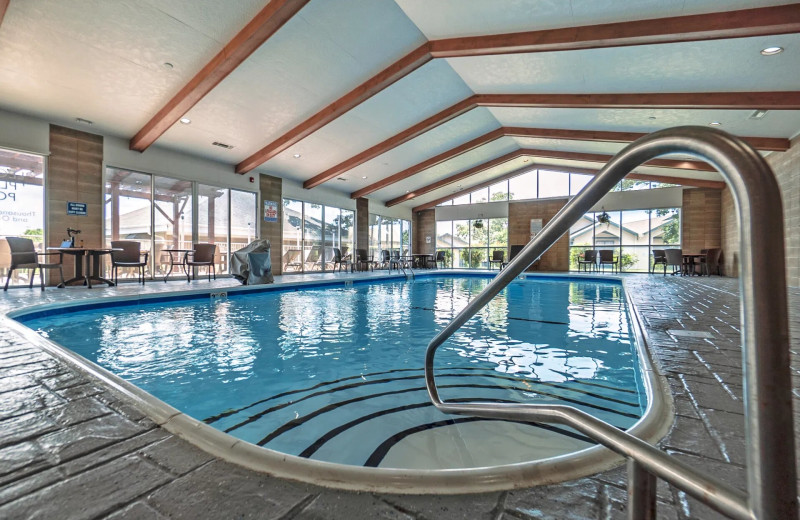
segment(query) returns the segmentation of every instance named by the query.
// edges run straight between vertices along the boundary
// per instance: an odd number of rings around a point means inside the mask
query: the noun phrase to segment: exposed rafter
[[[592,162],[607,163],[613,156],[604,154],[600,154],[531,149],[523,148],[469,169],[414,190],[408,193],[385,202],[388,208],[453,183],[458,182],[466,178],[519,157],[545,158]],[[712,166],[702,161],[677,160],[669,159],[653,159],[643,164],[643,166],[700,171],[716,171]],[[714,183],[715,187],[722,184],[711,181],[678,178],[682,184],[699,186],[697,182],[707,185],[707,183]]]
[[[411,212],[417,212],[435,207],[441,203],[454,198],[517,176],[533,169],[544,169],[551,171],[592,175],[597,175],[601,170],[581,168],[562,168],[549,165],[540,165],[535,163],[517,169],[513,171],[490,180],[455,192],[413,208]],[[625,177],[629,179],[661,182],[686,186],[721,189],[725,186],[723,182],[681,178],[669,176],[652,175],[635,173],[630,173]]]
[[[445,58],[520,53],[530,53],[671,43],[794,33],[800,32],[800,14],[794,5],[786,5],[699,15],[684,16],[516,33],[444,39],[427,42],[273,141],[237,165],[236,173],[247,173],[371,97],[435,58]]]
[[[402,181],[427,169],[447,161],[505,136],[600,142],[631,142],[647,134],[644,133],[628,132],[596,131],[551,129],[515,127],[503,127],[492,131],[387,177],[354,192],[350,196],[355,199],[369,194],[393,184]],[[741,137],[756,149],[767,151],[785,151],[789,149],[790,144],[788,139],[781,138]]]
[[[0,0],[0,25],[1,27],[6,12],[10,2],[10,0]]]
[[[171,99],[159,110],[131,140],[129,146],[131,150],[144,151],[225,78],[307,4],[310,0],[272,0],[213,58]]]

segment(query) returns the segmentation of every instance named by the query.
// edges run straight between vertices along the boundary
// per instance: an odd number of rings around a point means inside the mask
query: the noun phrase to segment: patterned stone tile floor
[[[563,484],[492,493],[448,496],[402,495],[344,492],[278,479],[218,460],[162,429],[96,381],[78,373],[8,329],[0,316],[0,518],[57,518],[160,519],[164,518],[389,519],[625,519],[626,476],[624,467]],[[675,401],[677,414],[672,430],[659,444],[662,449],[743,489],[745,485],[741,363],[737,280],[720,277],[687,278],[625,274],[626,285],[643,318],[657,362],[668,379]],[[237,285],[231,279],[221,279],[214,282],[125,284],[117,288],[79,288],[36,290],[14,289],[0,297],[0,314],[24,306],[102,296]],[[660,481],[658,491],[658,516],[665,519],[718,518],[716,513]],[[800,289],[790,289],[793,379],[800,382]],[[710,332],[711,338],[674,337],[667,331],[678,329]],[[297,275],[289,280],[310,280],[337,275]],[[800,392],[795,384],[794,397],[800,400]]]

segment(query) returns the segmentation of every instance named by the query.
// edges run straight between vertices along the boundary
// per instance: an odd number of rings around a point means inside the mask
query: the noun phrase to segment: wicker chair
[[[577,262],[579,270],[586,271],[597,271],[597,250],[590,249],[584,251],[583,259],[578,258]]]
[[[29,288],[32,288],[36,270],[39,269],[41,290],[45,289],[44,280],[44,270],[58,268],[60,273],[61,281],[58,287],[64,287],[64,280],[62,266],[63,255],[60,252],[44,253],[36,251],[33,241],[27,238],[13,237],[6,237],[7,242],[10,250],[11,259],[6,282],[3,290],[7,291],[13,271],[17,269],[32,269],[29,281]],[[39,256],[53,256],[58,255],[58,262],[39,262]]]
[[[492,257],[489,263],[491,269],[492,264],[498,264],[499,269],[503,269],[505,262],[505,251],[501,250],[494,250],[492,253]]]
[[[666,275],[667,261],[665,250],[653,249],[652,251],[653,257],[653,263],[650,272],[652,275],[655,271],[656,266],[661,265],[663,266],[664,275]]]
[[[215,268],[216,246],[215,244],[202,243],[194,244],[192,252],[188,253],[186,263],[187,269],[195,267],[206,266],[207,268],[208,280],[211,281],[212,272],[214,279],[216,279]],[[191,280],[191,275],[187,273],[187,282]]]
[[[118,271],[120,267],[125,268],[137,268],[137,281],[144,285],[145,281],[145,270],[148,260],[149,252],[141,252],[141,244],[137,241],[111,241],[111,249],[121,249],[121,251],[111,251],[112,273],[112,277],[115,284],[118,284]]]

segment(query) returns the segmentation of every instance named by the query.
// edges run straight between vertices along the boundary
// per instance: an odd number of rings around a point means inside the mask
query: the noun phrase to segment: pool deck
[[[159,427],[98,381],[78,372],[8,328],[5,313],[28,306],[92,298],[196,289],[240,287],[234,280],[153,282],[144,285],[124,284],[117,288],[11,289],[0,298],[0,518],[103,518],[160,519],[164,518],[391,519],[625,519],[626,476],[624,467],[567,483],[494,493],[438,496],[344,492],[276,478],[221,461]],[[680,459],[743,489],[746,481],[739,316],[738,280],[724,277],[677,277],[635,274],[622,276],[642,319],[655,360],[671,386],[677,415],[672,430],[658,445]],[[659,481],[659,519],[722,518],[719,514]],[[800,289],[789,289],[794,400],[800,400]],[[317,274],[276,277],[276,282],[373,277],[381,272],[361,274]],[[674,331],[706,332],[708,337],[686,337]]]

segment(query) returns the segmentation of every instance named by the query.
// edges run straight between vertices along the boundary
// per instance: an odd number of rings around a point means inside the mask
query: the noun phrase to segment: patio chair
[[[370,269],[374,271],[374,267],[376,263],[371,256],[368,256],[366,249],[356,249],[356,258],[355,263],[356,269],[361,270],[368,270]]]
[[[298,271],[302,269],[302,265],[301,259],[302,251],[299,249],[289,249],[283,256],[283,271],[290,271],[288,270]]]
[[[390,250],[380,250],[380,259],[375,264],[381,268],[391,268],[390,261]]]
[[[119,268],[137,268],[137,281],[144,285],[145,281],[145,270],[148,260],[149,252],[141,253],[141,243],[137,241],[125,240],[127,241],[111,241],[111,249],[121,249],[121,251],[111,251],[112,274],[112,278],[115,284],[118,285],[118,274]]]
[[[352,262],[349,255],[343,257],[341,250],[338,248],[333,248],[333,259],[332,268],[336,270],[337,266],[340,273],[343,265],[346,271],[348,268],[352,269]]]
[[[442,264],[442,268],[444,268],[444,264],[446,260],[445,256],[445,252],[444,250],[440,250],[436,252],[436,255],[433,263],[434,267],[438,269],[440,263]]]
[[[27,238],[13,237],[6,237],[10,252],[11,259],[6,282],[3,291],[7,291],[13,271],[17,269],[32,269],[29,280],[29,288],[32,288],[34,278],[37,268],[39,271],[41,290],[45,289],[44,280],[44,270],[58,268],[60,274],[61,282],[58,287],[64,287],[64,280],[62,266],[63,254],[60,252],[37,252],[32,240]],[[38,256],[51,256],[58,255],[58,262],[40,262]]]
[[[683,254],[681,249],[665,249],[666,265],[668,266],[672,266],[673,270],[671,274],[674,275],[679,273],[683,275],[685,271],[684,266]],[[666,275],[666,268],[664,273]]]
[[[492,257],[489,263],[491,270],[492,264],[497,264],[501,271],[505,264],[505,251],[501,250],[494,250],[492,253]]]
[[[619,258],[614,258],[614,250],[599,250],[599,264],[600,268],[604,271],[605,265],[610,265],[612,269],[612,273],[619,272]]]
[[[304,262],[304,268],[308,271],[316,269],[317,270],[322,270],[322,251],[320,246],[313,246],[310,250]]]
[[[586,271],[588,272],[591,267],[591,271],[597,271],[597,250],[590,249],[584,251],[583,259],[578,258],[577,262],[579,271]]]
[[[653,258],[653,263],[650,272],[652,275],[655,271],[656,266],[663,265],[664,275],[666,275],[667,261],[665,250],[654,249],[652,250]]]
[[[210,282],[212,273],[215,280],[216,278],[215,268],[216,244],[200,243],[197,244],[194,244],[192,252],[188,253],[186,262],[187,270],[190,268],[196,267],[207,266],[207,271],[208,279]],[[190,274],[187,273],[187,283],[191,279]]]
[[[712,248],[704,251],[706,256],[700,257],[701,274],[709,275],[715,270],[717,275],[720,275],[720,266],[721,248]]]
[[[392,250],[390,254],[389,265],[390,271],[393,267],[399,270],[401,267],[407,267],[403,262],[399,250]]]

